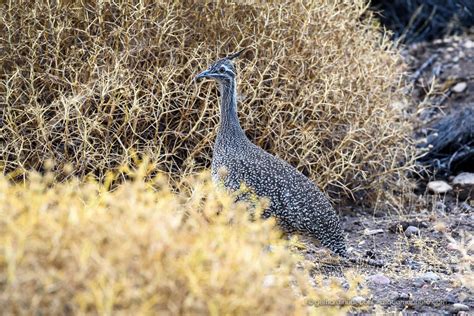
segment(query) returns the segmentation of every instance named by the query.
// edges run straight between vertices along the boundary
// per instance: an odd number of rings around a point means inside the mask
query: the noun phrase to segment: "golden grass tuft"
[[[13,184],[4,177],[0,177],[0,303],[4,314],[43,314],[47,315],[89,313],[108,315],[120,312],[133,315],[152,314],[193,315],[197,314],[230,315],[308,314],[313,312],[342,313],[349,310],[350,306],[314,306],[326,302],[350,302],[351,297],[361,294],[360,277],[349,273],[347,277],[351,289],[343,289],[336,279],[323,281],[316,287],[311,286],[306,262],[290,251],[291,246],[280,235],[272,220],[249,220],[248,205],[234,203],[234,197],[213,188],[208,174],[197,175],[186,182],[190,189],[187,193],[173,194],[167,184],[166,177],[160,175],[149,181],[143,181],[141,176],[126,182],[111,192],[106,185],[93,181],[83,182],[73,178],[63,183],[54,183],[52,174],[40,175],[36,173],[29,176],[29,180],[23,184]],[[137,175],[143,175],[146,170],[142,169]]]
[[[213,61],[242,47],[252,48],[239,62],[240,115],[244,130],[253,142],[286,160],[311,177],[334,198],[345,196],[370,199],[368,194],[393,188],[411,162],[410,149],[407,139],[411,128],[401,117],[400,109],[391,104],[400,104],[401,64],[396,51],[378,29],[363,1],[249,1],[234,3],[230,1],[108,1],[4,1],[1,8],[0,27],[2,47],[0,87],[0,101],[6,105],[0,108],[0,166],[4,171],[43,170],[46,158],[56,160],[59,171],[67,162],[73,166],[74,174],[81,176],[91,173],[101,177],[109,170],[131,162],[130,151],[148,155],[160,170],[169,172],[175,179],[209,167],[218,119],[217,93],[213,84],[195,85],[191,78]]]

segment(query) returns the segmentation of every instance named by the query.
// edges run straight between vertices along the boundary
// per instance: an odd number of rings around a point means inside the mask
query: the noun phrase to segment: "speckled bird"
[[[233,191],[240,190],[242,182],[260,197],[267,197],[270,201],[269,208],[263,212],[263,217],[274,216],[282,229],[290,233],[297,232],[317,238],[323,245],[342,257],[347,257],[345,243],[339,219],[327,198],[310,179],[286,162],[268,153],[251,142],[246,136],[240,125],[237,114],[236,69],[232,61],[241,54],[243,50],[215,62],[209,68],[198,75],[195,79],[209,78],[215,80],[218,84],[220,92],[220,124],[213,151],[211,171],[213,181],[223,183],[225,187]]]

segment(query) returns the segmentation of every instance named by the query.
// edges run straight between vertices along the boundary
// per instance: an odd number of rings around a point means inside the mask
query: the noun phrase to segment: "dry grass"
[[[165,176],[159,176],[148,182],[141,180],[147,171],[145,166],[133,176],[135,180],[124,183],[112,193],[107,186],[93,181],[83,182],[73,178],[64,183],[52,183],[54,177],[49,172],[43,177],[38,174],[29,175],[30,180],[23,184],[13,184],[0,176],[0,303],[4,314],[42,314],[46,315],[87,313],[109,315],[121,312],[128,315],[156,314],[189,315],[201,314],[230,315],[309,314],[313,313],[338,314],[349,310],[350,306],[312,306],[307,303],[342,300],[348,303],[351,297],[365,293],[359,284],[361,280],[356,274],[346,276],[351,289],[345,290],[336,279],[327,280],[316,288],[311,286],[306,263],[290,251],[288,242],[281,238],[272,221],[249,221],[247,205],[233,203],[234,197],[218,191],[211,185],[207,174],[196,176],[186,182],[193,190],[177,195],[171,192]],[[256,212],[262,207],[258,202]]]
[[[4,171],[43,170],[46,158],[57,161],[59,171],[67,162],[72,165],[75,174],[81,176],[91,173],[101,177],[109,170],[131,162],[131,151],[150,156],[158,169],[169,172],[175,179],[209,166],[218,117],[217,96],[213,85],[196,86],[190,79],[218,57],[242,47],[252,48],[239,63],[240,72],[239,87],[242,99],[240,113],[243,126],[252,141],[289,162],[311,177],[334,198],[345,196],[370,199],[366,193],[378,193],[393,188],[410,164],[411,158],[407,136],[411,128],[401,118],[399,109],[391,106],[400,101],[401,67],[397,53],[380,33],[362,1],[249,1],[234,3],[227,1],[141,1],[115,1],[3,1],[0,18],[1,46],[0,102],[5,105],[0,108],[0,166]]]

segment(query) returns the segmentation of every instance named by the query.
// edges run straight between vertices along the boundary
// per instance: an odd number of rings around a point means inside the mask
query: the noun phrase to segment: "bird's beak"
[[[207,78],[211,76],[209,76],[209,72],[210,71],[206,70],[197,75],[194,79],[195,82],[196,80],[196,82],[203,78]]]

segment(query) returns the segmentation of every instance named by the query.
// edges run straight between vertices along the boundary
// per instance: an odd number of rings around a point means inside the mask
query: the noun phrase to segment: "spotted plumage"
[[[239,123],[237,113],[236,78],[236,70],[232,61],[240,52],[217,61],[205,71],[198,75],[195,79],[210,78],[218,82],[220,93],[220,124],[216,141],[214,146],[211,172],[214,181],[223,182],[224,186],[234,191],[239,189],[242,183],[249,187],[259,196],[269,198],[270,206],[264,213],[264,217],[275,216],[282,229],[288,232],[297,232],[309,235],[318,239],[322,245],[343,257],[347,256],[343,234],[339,220],[334,210],[326,197],[312,181],[286,162],[266,152],[249,141]]]

